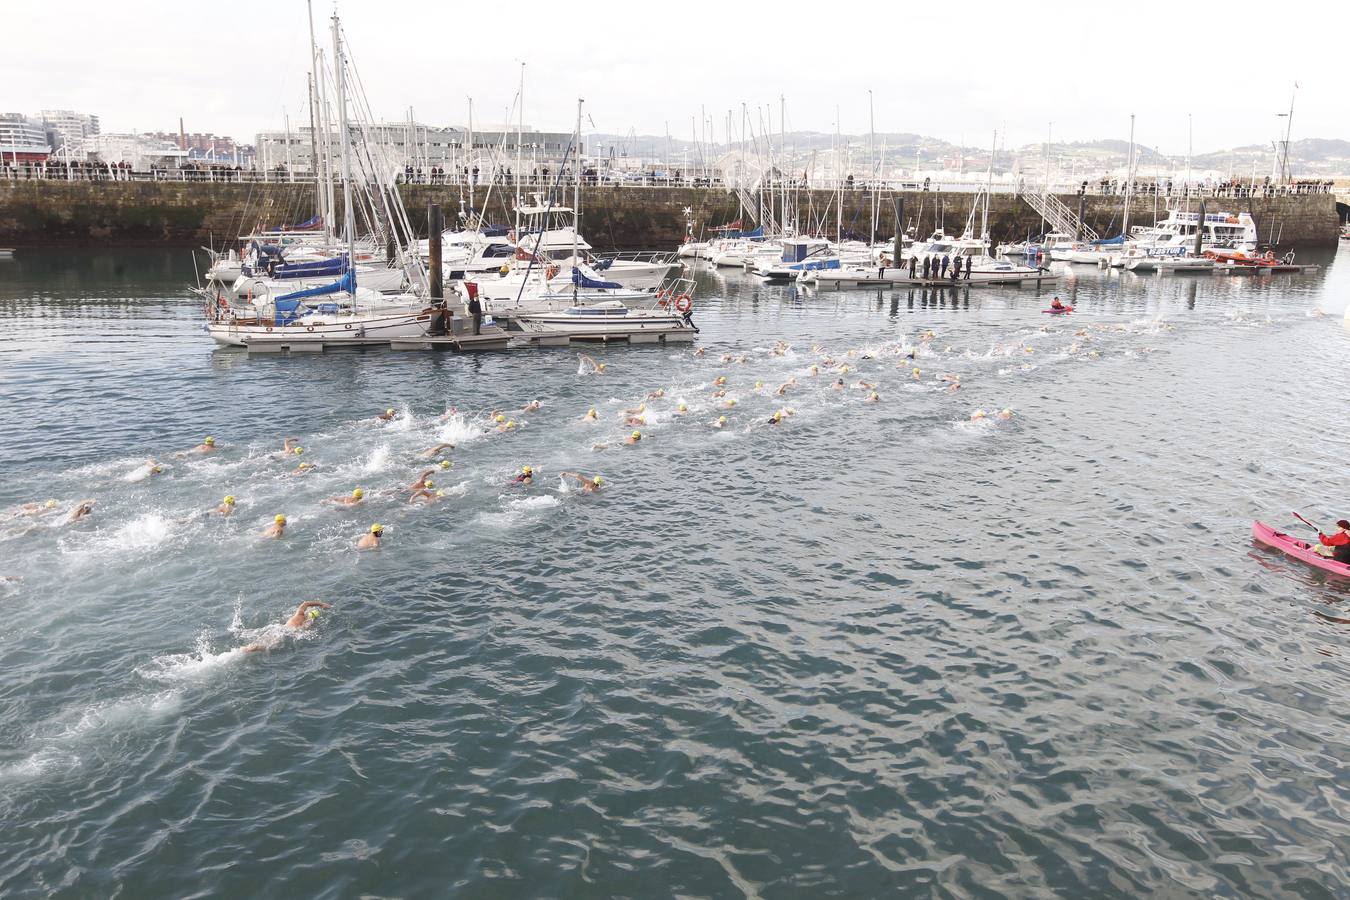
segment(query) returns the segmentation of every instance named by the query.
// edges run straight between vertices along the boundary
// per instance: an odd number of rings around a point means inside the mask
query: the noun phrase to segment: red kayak
[[[1252,527],[1253,539],[1258,543],[1272,548],[1321,570],[1350,578],[1350,564],[1342,563],[1322,556],[1314,552],[1312,544],[1282,533],[1259,521],[1254,521]]]
[[[1067,306],[1060,308],[1050,308],[1042,310],[1043,313],[1055,315],[1071,313],[1075,308],[1071,306]]]

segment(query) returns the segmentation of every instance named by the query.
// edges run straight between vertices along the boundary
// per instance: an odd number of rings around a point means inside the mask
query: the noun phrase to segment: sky
[[[403,121],[411,105],[418,121],[434,125],[464,124],[471,95],[476,123],[507,121],[525,63],[525,123],[547,130],[571,131],[578,97],[586,100],[582,131],[704,137],[699,122],[706,115],[717,141],[723,141],[728,110],[764,109],[778,131],[781,97],[789,130],[868,132],[870,91],[877,132],[911,132],[972,146],[1016,147],[1046,141],[1127,140],[1133,113],[1138,143],[1180,156],[1188,150],[1188,116],[1196,153],[1282,139],[1292,93],[1295,97],[1293,138],[1350,138],[1344,57],[1350,52],[1350,2],[1291,0],[1278,5],[1231,0],[1216,7],[1138,0],[1126,6],[1065,4],[865,2],[841,5],[771,2],[649,4],[595,0],[578,5],[515,0],[507,5],[455,2],[345,0],[338,5],[351,53],[376,117]],[[98,114],[105,132],[176,131],[180,115],[188,132],[211,132],[251,143],[256,132],[305,122],[309,39],[305,0],[245,0],[199,5],[149,0],[134,5],[64,0],[58,3],[2,3],[6,50],[0,57],[0,113],[68,109]],[[331,47],[327,29],[332,0],[316,0],[313,8],[320,42]]]

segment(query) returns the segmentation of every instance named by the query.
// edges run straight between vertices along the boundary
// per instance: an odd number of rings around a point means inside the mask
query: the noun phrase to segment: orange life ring
[[[692,303],[692,298],[687,294],[681,294],[674,302],[674,308],[681,313],[687,313],[691,309]]]

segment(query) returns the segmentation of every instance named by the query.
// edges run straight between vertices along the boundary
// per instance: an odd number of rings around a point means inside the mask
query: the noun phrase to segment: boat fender
[[[681,294],[675,301],[674,305],[676,310],[681,313],[687,313],[691,309],[692,300],[689,294]]]

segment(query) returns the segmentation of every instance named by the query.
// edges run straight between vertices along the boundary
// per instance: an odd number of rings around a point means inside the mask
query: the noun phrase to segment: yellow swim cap
[[[444,460],[444,459],[440,461],[440,468],[445,469],[451,468],[452,463],[448,460]]]
[[[395,410],[392,408],[387,408],[385,414],[388,416],[392,416],[395,414]]]
[[[50,499],[45,502],[44,506],[49,509],[57,506],[58,502],[54,499]]]
[[[514,420],[509,420],[505,423],[507,428],[511,428],[515,427],[515,425]]]
[[[736,405],[736,400],[733,398],[729,398],[726,402],[727,406],[732,406]]]
[[[912,369],[912,374],[915,378],[919,377],[921,373],[920,369],[916,367]]]
[[[358,500],[363,499],[363,489],[358,487],[352,491],[351,497]]]
[[[310,464],[306,462],[301,462],[298,467],[298,470],[307,470],[310,466]]]
[[[602,483],[602,476],[597,474],[592,480],[592,484],[598,485]]]
[[[682,412],[687,411],[687,407],[685,403],[682,402],[678,404],[678,410]]]
[[[640,440],[642,436],[640,432],[636,430],[632,432],[631,438],[634,440]]]
[[[236,501],[234,495],[226,495],[223,500],[224,505],[234,505]]]
[[[293,451],[295,455],[302,455],[304,451],[302,447],[296,446]]]
[[[590,408],[587,413],[585,417],[592,418],[596,417],[596,411],[594,408]]]
[[[439,498],[444,497],[444,491],[439,489],[435,492],[435,496]]]
[[[307,617],[312,620],[318,618],[320,614],[320,609],[311,607],[308,611]]]
[[[756,389],[759,389],[763,387],[763,382],[761,381],[756,381],[755,386]]]
[[[286,518],[283,514],[279,514],[274,517],[274,522],[277,524],[286,524]]]
[[[423,482],[425,488],[429,488],[434,487],[434,481],[428,479]]]
[[[506,421],[504,414],[499,414],[495,416],[494,421],[498,423],[501,423]]]
[[[158,474],[163,472],[163,468],[158,465],[152,466],[151,472],[154,474]]]
[[[207,436],[204,440],[203,444],[210,446],[214,446],[215,440],[213,436]]]
[[[527,475],[531,475],[533,470],[530,466],[527,465],[522,467],[522,474]]]
[[[638,408],[638,412],[640,413],[645,411],[645,403],[640,403]]]
[[[370,532],[377,535],[381,533],[383,529],[383,525],[377,523],[371,525]]]
[[[598,369],[602,371],[606,368],[606,364],[602,362],[598,364]]]

